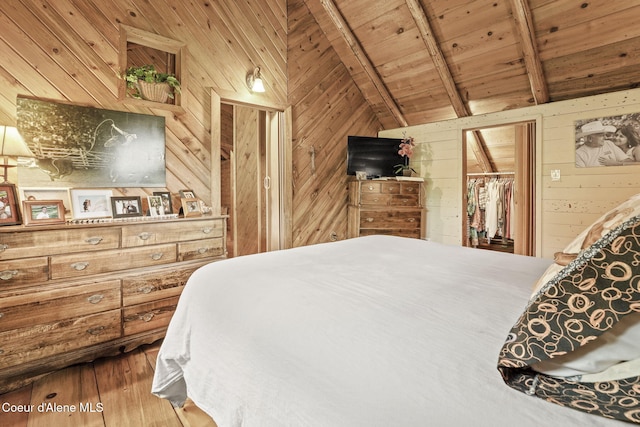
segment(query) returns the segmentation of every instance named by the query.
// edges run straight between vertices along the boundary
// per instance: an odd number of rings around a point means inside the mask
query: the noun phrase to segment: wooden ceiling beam
[[[428,19],[423,9],[418,0],[406,0],[407,5],[420,33],[422,39],[426,47],[443,84],[447,94],[458,117],[466,117],[470,115],[470,111],[460,95],[448,65],[430,26]]]
[[[356,37],[351,30],[346,21],[332,0],[303,0],[313,15],[315,9],[311,3],[320,2],[329,19],[336,28],[341,36],[341,38],[348,46],[353,58],[346,59],[341,57],[342,62],[346,64],[355,62],[360,66],[370,82],[375,88],[382,102],[401,127],[405,127],[409,125],[400,109],[391,95]],[[316,18],[316,22],[320,23],[324,20]],[[347,67],[352,75],[354,71]],[[361,89],[361,92],[366,92]]]
[[[526,0],[510,0],[514,19],[516,26],[516,36],[519,40],[521,46],[533,97],[536,104],[543,104],[549,102],[549,93],[540,58],[537,49],[537,44],[535,38],[535,30],[530,9]]]
[[[471,115],[469,108],[460,95],[449,67],[440,48],[437,40],[434,35],[425,12],[418,0],[405,0],[431,58],[437,71],[456,114],[459,117],[466,117]],[[492,164],[486,152],[483,135],[478,131],[472,131],[473,137],[467,139],[474,154],[483,171],[488,172],[493,172]]]

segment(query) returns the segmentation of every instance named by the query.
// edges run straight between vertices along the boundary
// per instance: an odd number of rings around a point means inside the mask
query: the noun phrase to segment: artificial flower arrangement
[[[406,175],[404,174],[410,175],[412,171],[413,173],[417,173],[414,169],[409,166],[409,160],[413,154],[413,147],[415,147],[414,137],[407,137],[405,132],[403,134],[403,138],[399,146],[400,148],[398,152],[399,155],[403,156],[404,163],[400,164],[394,166],[396,175],[401,174]]]

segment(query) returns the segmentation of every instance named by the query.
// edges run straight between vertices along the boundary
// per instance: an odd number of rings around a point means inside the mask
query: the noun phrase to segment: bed
[[[370,236],[230,259],[206,265],[195,272],[186,285],[158,355],[152,392],[180,407],[188,396],[220,426],[328,426],[332,427],[385,426],[615,426],[627,423],[548,402],[519,391],[517,385],[504,383],[528,366],[512,360],[499,372],[497,360],[503,361],[510,332],[528,306],[534,284],[553,267],[550,260],[442,244],[422,240],[388,236]],[[531,380],[519,377],[525,385]]]

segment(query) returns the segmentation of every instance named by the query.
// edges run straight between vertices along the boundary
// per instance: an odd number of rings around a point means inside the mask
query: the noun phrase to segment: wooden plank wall
[[[348,135],[368,135],[375,136],[382,127],[354,84],[347,70],[312,17],[303,0],[288,0],[289,30],[288,68],[289,72],[289,102],[292,107],[293,123],[292,133],[293,139],[293,246],[330,241],[333,232],[340,240],[347,237],[347,210],[346,142]]]
[[[551,259],[556,251],[560,251],[582,231],[601,215],[633,195],[640,192],[640,165],[585,168],[575,168],[575,143],[574,122],[578,120],[621,115],[640,111],[640,89],[636,89],[489,114],[381,132],[383,136],[401,136],[403,132],[415,137],[417,145],[416,155],[412,160],[426,179],[427,193],[427,235],[431,240],[460,245],[462,237],[463,194],[462,157],[462,132],[466,129],[504,124],[530,120],[537,121],[536,160],[536,231],[536,255]],[[551,170],[560,170],[560,181],[551,181]]]
[[[19,95],[101,108],[164,116],[166,120],[166,141],[167,189],[176,195],[179,189],[191,189],[208,204],[221,195],[211,193],[210,99],[211,87],[251,97],[245,82],[247,72],[259,64],[268,91],[262,97],[275,104],[287,105],[287,19],[286,0],[209,1],[155,0],[8,0],[0,3],[0,23],[2,30],[0,41],[0,88],[0,124],[16,125],[16,99]],[[183,112],[176,112],[161,106],[157,108],[128,104],[118,99],[119,74],[123,68],[119,61],[120,23],[182,42],[187,46],[186,70],[187,90],[182,100]],[[146,195],[157,189],[119,188],[113,194]]]

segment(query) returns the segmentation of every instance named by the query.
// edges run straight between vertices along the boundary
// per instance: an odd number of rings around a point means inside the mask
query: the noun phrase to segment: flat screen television
[[[398,153],[402,139],[398,138],[382,138],[363,136],[348,136],[347,159],[347,175],[356,175],[356,171],[364,171],[368,178],[393,177],[396,176],[395,170],[399,164],[403,164],[404,158]]]

